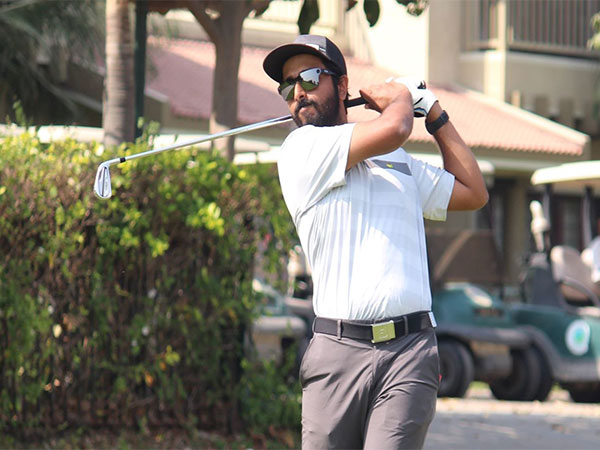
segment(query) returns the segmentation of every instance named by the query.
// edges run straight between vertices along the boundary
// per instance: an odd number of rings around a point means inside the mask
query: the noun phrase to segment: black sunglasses
[[[319,86],[320,75],[324,74],[332,76],[336,76],[337,74],[327,69],[317,68],[310,68],[312,69],[307,69],[299,73],[298,77],[294,78],[289,78],[285,80],[279,85],[278,90],[279,94],[282,96],[284,100],[289,101],[293,99],[295,86],[298,81],[305,91],[311,91]]]

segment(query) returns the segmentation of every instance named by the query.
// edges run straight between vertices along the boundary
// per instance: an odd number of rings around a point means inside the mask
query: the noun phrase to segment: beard
[[[334,91],[331,96],[327,98],[320,104],[303,98],[297,105],[292,115],[294,121],[299,128],[305,125],[324,126],[331,126],[339,124],[339,113],[340,107],[338,99],[338,89],[334,82]],[[314,111],[308,112],[303,108],[312,107]],[[300,117],[301,110],[303,110],[303,117]]]

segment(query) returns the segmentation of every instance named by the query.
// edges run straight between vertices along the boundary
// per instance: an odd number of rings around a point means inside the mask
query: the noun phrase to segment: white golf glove
[[[386,82],[394,82],[404,84],[408,89],[411,94],[413,101],[413,105],[414,117],[426,117],[434,103],[438,100],[437,99],[433,92],[426,88],[426,85],[424,81],[409,77],[399,77],[397,78],[391,77],[386,80]]]

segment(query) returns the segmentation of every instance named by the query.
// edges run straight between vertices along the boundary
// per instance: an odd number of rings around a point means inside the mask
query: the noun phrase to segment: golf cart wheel
[[[438,393],[438,397],[463,397],[474,378],[474,363],[470,352],[464,345],[457,341],[449,340],[441,340],[438,345],[438,349],[440,361],[440,365],[441,379]]]
[[[536,400],[542,402],[546,400],[553,386],[554,382],[550,366],[541,350],[536,347],[532,348],[537,358],[540,369],[540,378],[537,390],[534,396],[533,400]]]
[[[542,369],[540,365],[540,361],[533,347],[528,347],[521,349],[515,349],[511,350],[512,362],[512,370],[509,376],[503,379],[490,382],[489,386],[492,393],[497,400],[522,401],[533,401],[537,395],[544,394],[540,390]]]
[[[600,402],[600,383],[578,383],[574,384],[565,386],[569,393],[571,398],[574,402],[581,403],[596,403]]]

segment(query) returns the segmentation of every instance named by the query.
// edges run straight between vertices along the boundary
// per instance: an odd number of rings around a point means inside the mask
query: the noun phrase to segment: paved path
[[[424,449],[508,449],[513,450],[528,449],[600,449],[600,404],[577,404],[570,401],[567,393],[561,390],[553,391],[547,402],[509,402],[493,400],[488,389],[470,389],[465,399],[439,399],[436,416],[431,426],[425,444]]]

